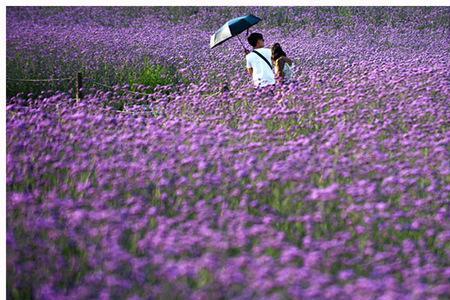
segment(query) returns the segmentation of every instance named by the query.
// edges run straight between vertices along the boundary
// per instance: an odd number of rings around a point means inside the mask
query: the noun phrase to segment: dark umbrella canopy
[[[221,44],[234,36],[236,36],[252,26],[258,23],[261,19],[253,15],[249,14],[249,15],[244,16],[233,19],[227,22],[220,28],[211,36],[210,45],[211,49]]]

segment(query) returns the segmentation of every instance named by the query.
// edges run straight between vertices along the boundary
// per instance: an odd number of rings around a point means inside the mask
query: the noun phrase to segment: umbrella
[[[211,36],[210,43],[210,47],[211,49],[221,44],[232,37],[237,36],[240,42],[245,50],[245,47],[240,39],[238,35],[247,29],[261,21],[261,19],[251,14],[245,16],[239,17],[228,21]]]

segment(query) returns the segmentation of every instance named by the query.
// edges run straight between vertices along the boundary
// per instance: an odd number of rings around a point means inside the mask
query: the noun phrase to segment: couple
[[[258,33],[252,33],[248,38],[248,42],[253,48],[253,52],[246,51],[246,66],[248,73],[252,76],[255,87],[262,87],[275,84],[277,79],[280,81],[289,80],[292,75],[291,67],[292,65],[292,60],[286,57],[286,53],[282,49],[279,43],[274,44],[271,49],[267,48],[264,48],[264,39],[262,34]],[[275,67],[273,70],[273,64]]]

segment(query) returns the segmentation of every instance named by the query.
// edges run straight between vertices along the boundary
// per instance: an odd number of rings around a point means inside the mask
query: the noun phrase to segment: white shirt
[[[261,57],[251,51],[250,53],[246,55],[246,68],[253,68],[253,81],[255,86],[260,87],[266,86],[270,84],[275,84],[275,79],[273,70],[269,66]],[[267,48],[257,48],[259,49],[253,49],[261,54],[272,64],[271,57],[271,50]]]

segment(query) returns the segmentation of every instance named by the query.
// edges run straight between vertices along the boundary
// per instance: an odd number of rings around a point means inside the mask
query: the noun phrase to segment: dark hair
[[[286,57],[286,53],[282,50],[281,45],[279,43],[275,43],[272,47],[271,49],[272,51],[272,60],[275,61],[279,58],[283,56]]]
[[[252,47],[256,47],[258,40],[263,40],[263,35],[259,33],[251,33],[248,37],[248,42]]]

